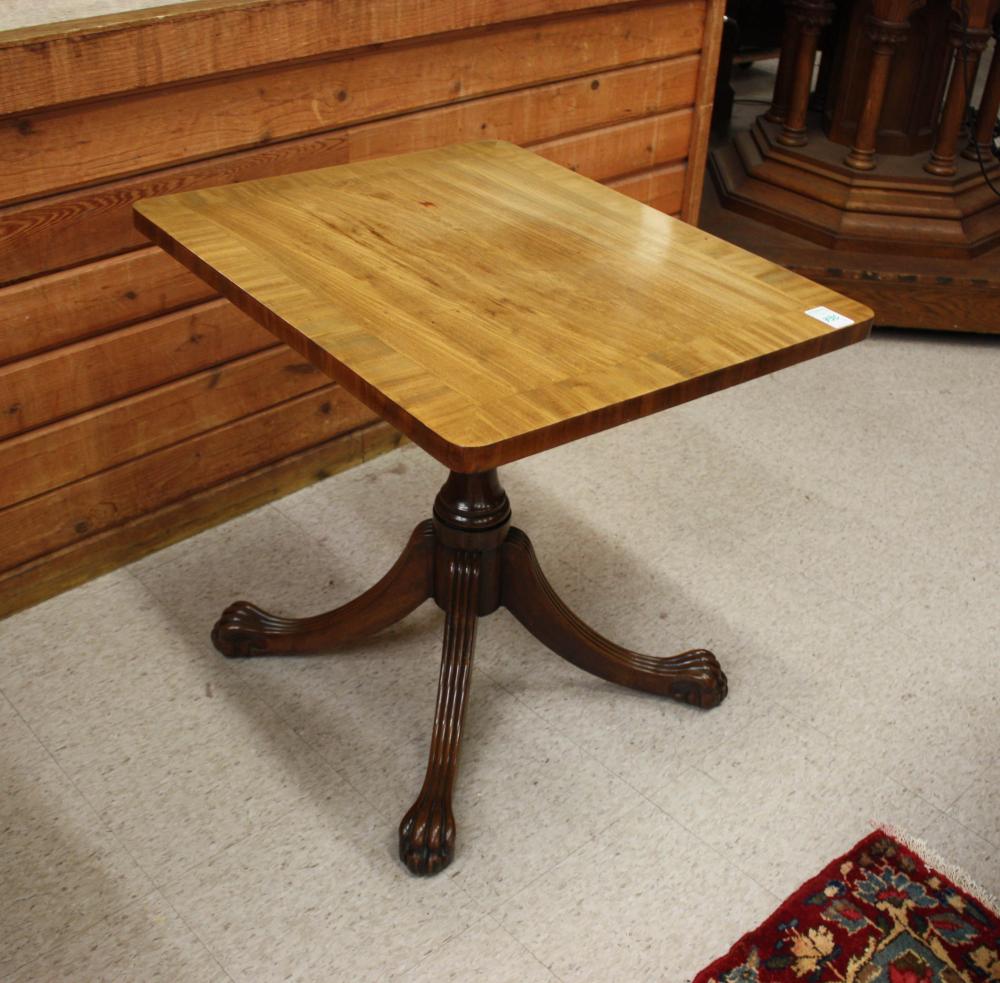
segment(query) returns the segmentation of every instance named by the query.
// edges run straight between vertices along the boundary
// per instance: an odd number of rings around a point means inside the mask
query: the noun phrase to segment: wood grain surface
[[[627,65],[697,52],[702,45],[704,6],[691,2],[582,13],[571,20],[496,26],[486,40],[478,35],[444,36],[411,46],[364,49],[350,56],[266,68],[252,75],[220,76],[183,91],[168,88],[137,92],[128,98],[126,113],[116,100],[101,100],[79,106],[65,106],[21,117],[0,142],[0,201],[11,202],[78,185],[82,168],[92,180],[110,178],[396,114],[402,106],[414,110]]]
[[[286,401],[172,445],[0,510],[0,539],[4,544],[4,555],[13,567],[168,504],[193,492],[247,472],[252,465],[274,461],[371,421],[374,415],[340,388],[329,384],[323,388]]]
[[[595,6],[593,0],[425,0],[416,3],[376,0],[210,0],[180,3],[0,32],[0,76],[18,79],[18,85],[0,87],[0,116],[56,103],[76,101],[255,68],[264,62],[290,61],[437,34],[481,28],[509,21],[564,14]],[[635,0],[601,0],[604,6],[632,4]]]
[[[272,338],[230,305],[218,299],[56,349],[0,367],[0,437],[6,437],[94,407],[270,346]]]
[[[162,168],[139,176],[109,182],[0,209],[0,283],[87,261],[146,243],[132,226],[131,205],[141,198],[334,165],[475,139],[507,139],[526,147],[568,136],[582,138],[585,132],[694,105],[700,60],[695,54],[592,73],[583,76],[426,109],[216,156],[208,160]],[[625,160],[618,175],[637,171],[637,161]],[[118,276],[134,285],[142,274]],[[609,165],[601,161],[599,170],[610,175]],[[687,156],[687,145],[679,156]]]
[[[865,338],[873,315],[867,308],[509,143],[485,141],[143,201],[136,206],[137,226],[182,262],[454,471],[482,471]],[[832,308],[853,323],[835,330],[804,312],[819,305]]]
[[[0,488],[0,509],[151,452],[226,424],[329,383],[324,375],[294,352],[272,340],[273,347],[115,401],[0,442],[0,472],[6,476]]]
[[[14,531],[14,547],[0,552],[0,595],[1,611],[15,609],[172,538],[186,523],[185,502],[208,524],[214,495],[220,519],[259,499],[257,486],[274,498],[279,480],[297,487],[314,461],[365,454],[366,433],[396,433],[377,423],[356,424],[353,406],[339,418],[301,412],[305,399],[328,380],[142,235],[133,225],[132,206],[140,199],[362,161],[470,140],[508,140],[686,220],[695,214],[699,181],[686,162],[698,156],[699,122],[711,102],[710,73],[721,0],[340,0],[197,0],[191,3],[0,33],[0,78],[17,82],[0,89],[0,434],[0,525]],[[270,408],[299,433],[293,444],[279,443],[292,465],[274,459],[264,431]],[[198,457],[215,431],[208,472]],[[161,481],[166,461],[184,464],[178,474]],[[9,509],[24,528],[7,525]]]
[[[188,492],[168,504],[89,535],[77,534],[68,544],[0,573],[0,617],[6,616],[187,537],[399,446],[401,435],[386,424],[378,423],[357,428],[199,491]]]

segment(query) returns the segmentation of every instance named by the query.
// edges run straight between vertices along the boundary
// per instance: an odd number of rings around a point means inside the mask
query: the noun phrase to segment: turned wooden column
[[[952,22],[950,40],[952,51],[952,70],[948,90],[940,120],[935,145],[930,158],[924,166],[925,170],[934,175],[948,177],[953,176],[957,172],[956,161],[960,132],[976,75],[980,56],[989,40],[990,32],[979,28],[964,30],[961,22]]]
[[[768,121],[778,124],[784,123],[787,118],[799,35],[799,22],[788,13],[786,19],[771,106],[765,116]]]
[[[806,126],[806,116],[819,37],[823,28],[831,22],[835,7],[830,0],[791,0],[787,8],[787,17],[797,22],[797,40],[787,113],[782,130],[777,138],[778,142],[788,147],[800,147],[807,145]]]
[[[877,133],[885,97],[893,55],[898,45],[906,39],[910,25],[904,20],[886,20],[871,14],[868,19],[867,34],[872,43],[872,50],[868,82],[861,114],[857,127],[852,148],[843,162],[857,171],[867,171],[875,168],[875,156]]]
[[[987,78],[977,112],[976,127],[971,142],[962,154],[969,159],[981,160],[988,165],[994,162],[993,153],[993,134],[1000,105],[1000,18],[993,23],[993,33],[996,40]]]

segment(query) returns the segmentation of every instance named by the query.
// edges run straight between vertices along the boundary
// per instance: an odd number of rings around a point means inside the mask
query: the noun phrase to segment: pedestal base
[[[977,162],[959,158],[952,174],[935,176],[924,169],[925,157],[880,156],[874,169],[858,170],[844,163],[845,148],[827,138],[814,117],[801,146],[791,149],[782,140],[785,131],[762,116],[710,152],[710,168],[721,203],[727,208],[837,251],[891,253],[920,258],[968,260],[1000,249],[1000,199],[992,192]],[[987,162],[994,185],[1000,180],[1000,169],[991,156]]]
[[[722,206],[712,179],[706,181],[699,226],[710,233],[753,252],[869,306],[875,313],[875,325],[881,326],[989,333],[1000,333],[1000,247],[968,260],[912,256],[887,247],[880,251],[834,248],[803,238],[758,217],[752,217]]]
[[[399,856],[412,873],[433,875],[446,867],[453,857],[456,831],[452,805],[465,704],[469,688],[478,618],[504,606],[544,645],[579,668],[617,684],[706,708],[717,706],[727,694],[726,677],[712,653],[699,649],[664,658],[636,654],[603,638],[568,609],[544,577],[527,535],[510,525],[510,507],[495,470],[478,474],[451,474],[434,503],[434,518],[417,525],[397,563],[376,585],[350,603],[325,614],[303,619],[276,618],[244,600],[228,607],[211,633],[214,646],[228,658],[326,651],[378,631],[401,619],[430,597],[445,611],[444,643],[427,772],[420,793],[399,826]]]

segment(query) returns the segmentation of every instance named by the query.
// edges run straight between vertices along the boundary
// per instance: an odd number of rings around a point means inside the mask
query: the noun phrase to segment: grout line
[[[498,921],[497,922],[499,929],[518,946],[540,965],[559,983],[564,983],[563,978],[556,973],[552,967],[547,964],[531,949],[518,939]]]
[[[779,903],[785,900],[759,881],[757,877],[745,869],[733,858],[729,852],[705,839],[696,831],[690,828],[675,815],[653,800],[646,798],[651,804],[668,818],[682,828],[716,855],[736,869],[767,894]],[[696,766],[692,766],[681,773],[682,775],[691,772],[697,773],[722,789],[723,785]]]
[[[170,909],[182,924],[186,927],[202,946],[208,955],[227,979],[234,983],[234,978],[226,969],[213,949],[200,934],[194,926],[185,918],[183,914],[158,887],[156,893]]]

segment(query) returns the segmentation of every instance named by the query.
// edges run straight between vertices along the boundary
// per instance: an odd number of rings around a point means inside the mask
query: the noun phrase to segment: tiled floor
[[[308,612],[349,598],[385,569],[431,501],[444,473],[412,446],[301,492],[0,623],[0,978],[17,980],[258,981],[685,981],[878,820],[899,825],[1000,893],[1000,512],[1000,340],[883,333],[870,342],[508,467],[503,474],[519,523],[530,531],[552,582],[600,631],[655,653],[708,644],[730,672],[731,697],[708,713],[611,687],[551,657],[503,611],[482,622],[457,802],[459,854],[443,877],[414,880],[394,858],[395,826],[420,786],[435,690],[441,616],[431,604],[367,645],[330,657],[228,662],[208,646],[208,627],[227,601],[245,595],[279,611]]]

